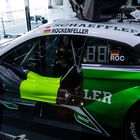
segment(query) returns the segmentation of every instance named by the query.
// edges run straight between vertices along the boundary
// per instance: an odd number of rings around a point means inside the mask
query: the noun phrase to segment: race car
[[[107,137],[116,137],[116,135],[121,134],[119,136],[129,140],[136,140],[140,139],[140,123],[139,119],[140,115],[140,27],[139,23],[127,22],[101,22],[103,23],[85,21],[74,18],[69,20],[56,20],[43,25],[15,39],[1,43],[0,48],[0,104],[10,109],[18,109],[20,105],[28,107],[36,107],[37,103],[48,104],[55,106],[60,106],[74,111],[73,115],[76,121],[91,131]]]

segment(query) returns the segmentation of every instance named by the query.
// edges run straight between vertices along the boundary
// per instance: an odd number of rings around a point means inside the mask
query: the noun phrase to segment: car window
[[[107,40],[105,39],[93,38],[92,37],[88,39],[87,40],[84,51],[83,59],[83,63],[86,64],[108,64],[119,65],[123,64],[124,65],[135,64],[135,53],[134,49],[130,46],[123,43],[122,43],[115,41]]]
[[[50,60],[53,59],[55,59],[56,48],[54,47],[54,43],[56,39],[56,37],[53,37],[51,36],[47,38],[45,37],[41,37],[32,39],[25,42],[15,47],[6,54],[3,61],[14,65],[18,67],[22,67],[25,69],[36,72],[43,75],[46,71],[46,75],[50,76],[52,71],[50,70],[53,70],[49,67],[53,66],[54,60]]]
[[[72,65],[76,65],[80,63],[79,62],[83,45],[83,44],[85,37],[81,36],[73,36],[67,35],[69,36],[63,35],[52,35],[48,36],[45,36],[32,39],[20,44],[9,51],[4,56],[2,61],[12,64],[17,67],[21,67],[30,71],[32,71],[44,76],[53,77],[59,77],[65,75]]]

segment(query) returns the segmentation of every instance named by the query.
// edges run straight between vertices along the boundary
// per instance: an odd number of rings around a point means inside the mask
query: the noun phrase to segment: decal
[[[18,105],[9,101],[4,101],[0,100],[0,103],[9,109],[19,110],[18,109]]]
[[[62,106],[73,110],[74,112],[75,110],[74,116],[76,120],[76,121],[85,126],[104,135],[109,136],[110,136],[109,134],[98,122],[84,107],[80,107],[68,105],[60,105]]]
[[[109,134],[97,121],[84,107],[81,107],[80,110],[82,111],[78,112],[77,111],[74,115],[74,116],[76,120],[76,121],[89,128],[93,130],[103,134],[103,135],[110,136]],[[81,112],[82,112],[82,114],[80,113]]]
[[[131,133],[134,138],[134,139],[139,140],[140,140],[140,138],[138,136],[136,132],[136,128],[135,124],[136,126],[135,122],[131,122],[130,127]]]
[[[77,27],[82,28],[81,30],[85,28],[89,28],[104,29],[113,30],[126,32],[131,33],[138,33],[138,31],[133,29],[126,28],[109,25],[101,24],[74,24],[68,23],[66,24],[55,24],[54,27],[58,27],[58,29],[71,27],[73,27],[71,28],[76,27],[73,29],[79,28]],[[78,30],[80,29],[76,29]],[[68,33],[70,33],[69,31]],[[71,33],[73,33],[72,31]]]
[[[54,28],[53,30],[52,28],[52,33],[70,33],[83,34],[88,34],[88,32],[89,30],[87,29],[83,29],[79,28],[81,29],[73,28]]]
[[[94,90],[90,91],[89,89],[84,89],[84,99],[97,101],[109,104],[111,104],[112,94],[109,92],[104,91]]]
[[[47,26],[43,32],[43,34],[48,35],[51,31],[51,29],[49,25],[48,28]]]
[[[95,123],[90,121],[87,116],[88,115],[83,114],[85,115],[79,114],[78,112],[74,114],[74,116],[76,120],[76,121],[85,126],[88,127],[88,128],[98,132],[98,133],[102,133],[99,128],[95,125]]]
[[[115,62],[121,61],[121,62],[125,61],[125,56],[121,55],[120,54],[118,50],[112,50],[111,53],[110,61],[117,61]]]

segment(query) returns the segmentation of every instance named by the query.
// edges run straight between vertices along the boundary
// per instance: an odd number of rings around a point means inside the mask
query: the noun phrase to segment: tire
[[[125,126],[125,140],[140,140],[140,105],[134,108],[133,109],[131,112],[129,112]]]

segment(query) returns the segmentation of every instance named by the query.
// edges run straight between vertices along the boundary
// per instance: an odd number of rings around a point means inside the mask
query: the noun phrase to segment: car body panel
[[[46,77],[41,76],[33,72],[29,72],[27,75],[27,79],[23,81],[22,82],[20,86],[20,94],[22,99],[27,99],[32,100],[45,102],[54,104],[56,103],[57,93],[58,95],[58,90],[60,86],[60,78],[56,78]]]
[[[140,65],[139,67],[140,60],[139,55],[140,35],[139,37],[140,29],[138,24],[127,23],[116,23],[112,22],[106,23],[94,23],[73,19],[69,20],[59,20],[41,26],[11,41],[11,42],[0,48],[1,61],[0,65],[1,83],[0,88],[5,88],[5,96],[2,96],[6,101],[0,101],[4,105],[9,107],[5,97],[8,97],[8,100],[11,105],[23,104],[28,106],[36,106],[36,102],[47,104],[59,105],[73,110],[76,121],[89,128],[104,135],[109,136],[111,135],[106,126],[113,128],[122,129],[127,113],[132,106],[140,100],[140,96],[139,92],[140,88]],[[63,59],[67,59],[59,64],[58,57],[58,51]],[[63,46],[64,41],[68,40],[66,49]],[[49,68],[51,75],[47,74],[47,68]],[[67,52],[63,57],[63,53],[67,50]],[[137,53],[135,57],[133,57],[133,53]],[[97,56],[93,59],[93,54]],[[133,62],[136,58],[137,62]],[[133,58],[129,63],[131,57]]]
[[[102,68],[95,66],[91,67],[85,67],[83,68],[84,78],[84,93],[83,98],[90,101],[89,102],[89,103],[85,108],[94,118],[103,124],[111,126],[118,128],[122,128],[125,117],[125,115],[132,106],[138,101],[140,101],[140,97],[139,92],[140,89],[139,84],[140,84],[139,77],[139,73],[138,69],[133,68],[131,69],[121,68],[119,69],[115,68],[110,70],[110,68]]]

